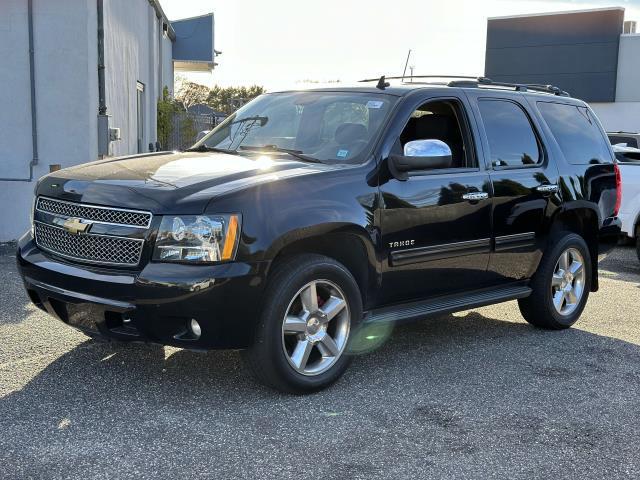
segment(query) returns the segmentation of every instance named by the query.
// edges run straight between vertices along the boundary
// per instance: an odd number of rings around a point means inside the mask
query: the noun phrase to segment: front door
[[[476,289],[488,283],[487,270],[491,246],[491,189],[488,171],[480,166],[474,145],[480,140],[471,132],[466,97],[453,95],[445,98],[425,98],[415,104],[406,106],[386,143],[390,148],[383,155],[402,153],[404,145],[409,141],[421,139],[434,139],[444,141],[452,150],[452,164],[450,168],[428,170],[417,172],[404,181],[389,175],[382,175],[379,186],[381,198],[380,225],[382,244],[382,293],[381,304],[389,304]]]

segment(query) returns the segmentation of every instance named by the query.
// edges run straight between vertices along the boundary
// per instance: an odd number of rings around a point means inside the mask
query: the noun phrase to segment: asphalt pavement
[[[514,301],[398,327],[378,350],[358,357],[342,380],[325,392],[299,397],[279,394],[257,384],[243,367],[238,352],[219,351],[200,353],[148,345],[117,345],[92,341],[30,305],[17,274],[10,247],[0,249],[0,330],[0,478],[149,479],[178,478],[335,479],[420,478],[599,479],[640,478],[640,265],[632,248],[620,246],[601,266],[601,291],[592,295],[580,322],[572,329],[553,333],[532,328],[524,322]]]

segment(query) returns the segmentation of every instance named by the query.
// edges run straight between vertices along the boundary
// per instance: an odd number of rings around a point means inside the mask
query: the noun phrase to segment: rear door
[[[487,272],[491,243],[491,191],[488,172],[479,164],[475,146],[477,142],[472,129],[468,109],[468,103],[464,94],[453,91],[451,96],[439,97],[425,94],[415,95],[402,108],[392,130],[385,140],[383,159],[391,153],[402,153],[402,146],[409,141],[421,139],[436,139],[446,142],[453,151],[453,168],[420,171],[403,181],[384,173],[379,184],[382,205],[379,214],[383,250],[381,304],[393,303],[476,289],[487,284]]]
[[[492,219],[494,251],[491,256],[488,269],[499,283],[530,278],[537,268],[544,246],[547,221],[560,204],[558,181],[559,177],[557,168],[549,154],[542,137],[539,121],[528,109],[528,104],[522,94],[516,94],[497,97],[479,89],[466,91],[482,134],[484,161],[489,170],[493,189]]]

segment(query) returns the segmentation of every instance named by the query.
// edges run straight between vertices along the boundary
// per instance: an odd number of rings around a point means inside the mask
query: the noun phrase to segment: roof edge
[[[571,14],[586,13],[608,11],[625,11],[625,7],[601,7],[603,8],[588,9],[576,10],[564,11],[546,12],[527,14],[520,14],[514,15],[500,16],[488,17],[488,20],[497,20],[508,19],[523,18],[545,16],[549,16]]]
[[[171,20],[171,23],[175,23],[183,21],[193,20],[201,18],[209,17],[209,16],[213,17],[214,16],[214,12],[210,12],[208,13],[194,16],[190,17],[175,19],[176,20]]]
[[[156,13],[156,17],[161,19],[168,24],[168,35],[171,40],[174,41],[176,40],[176,36],[175,31],[172,26],[159,1],[157,0],[148,0],[149,4],[153,7]]]

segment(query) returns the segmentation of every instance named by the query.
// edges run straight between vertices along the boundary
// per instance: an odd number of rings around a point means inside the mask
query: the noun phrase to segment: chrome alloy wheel
[[[283,320],[282,331],[282,344],[285,355],[289,363],[298,373],[309,376],[319,375],[332,367],[342,355],[346,347],[349,335],[351,322],[349,309],[343,291],[335,284],[327,280],[316,280],[308,283],[299,290],[290,302]]]
[[[551,284],[553,304],[557,312],[564,316],[572,314],[577,308],[584,293],[585,277],[584,259],[580,251],[575,248],[569,248],[561,254],[556,264]]]

